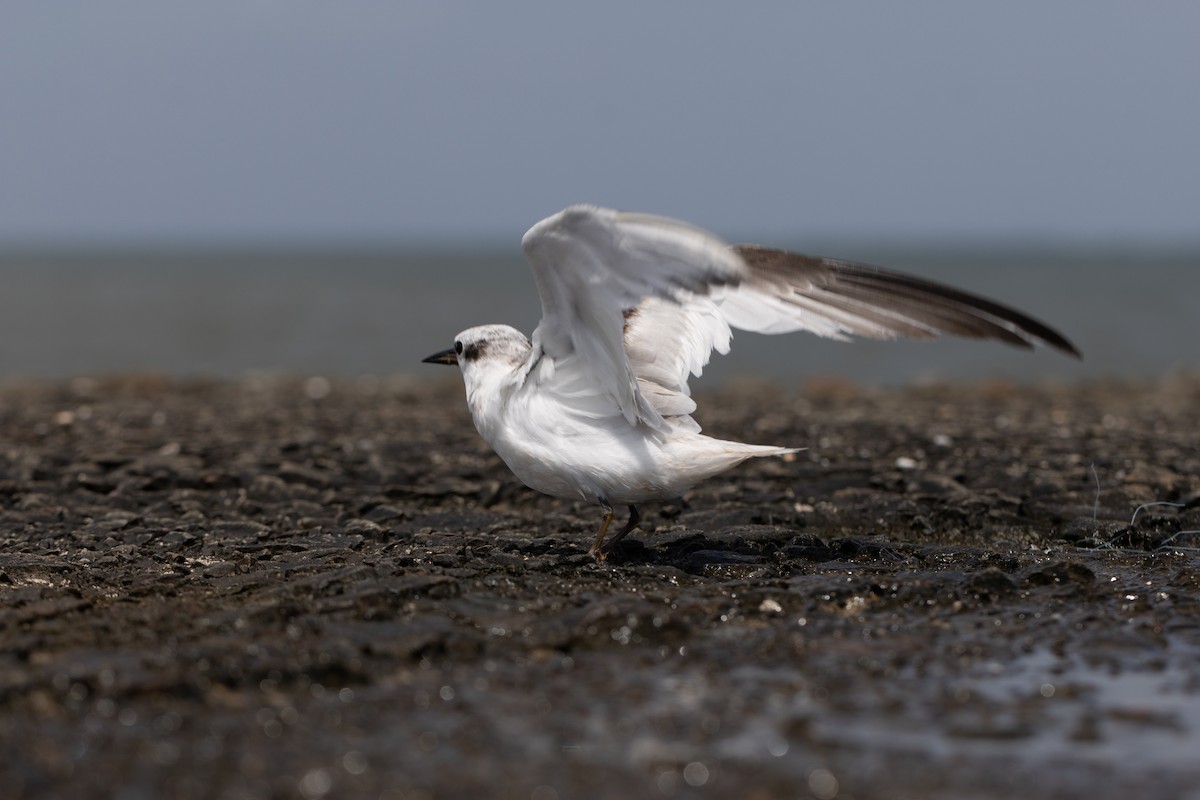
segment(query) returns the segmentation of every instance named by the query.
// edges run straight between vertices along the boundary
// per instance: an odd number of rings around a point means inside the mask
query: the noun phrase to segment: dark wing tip
[[[835,276],[849,284],[858,284],[879,291],[894,291],[904,296],[944,303],[948,308],[971,314],[981,314],[1010,325],[1021,333],[996,325],[988,332],[977,335],[976,338],[995,338],[1014,345],[1032,348],[1032,344],[1027,337],[1079,359],[1083,357],[1078,348],[1059,331],[1021,311],[996,301],[938,282],[887,269],[848,262],[831,262],[831,268]]]
[[[738,245],[733,248],[754,273],[773,283],[786,283],[799,293],[844,298],[894,315],[896,334],[911,335],[902,320],[919,321],[941,332],[977,339],[993,339],[1030,350],[1036,341],[1080,359],[1082,353],[1060,332],[1014,308],[945,284],[893,270],[854,262],[812,256],[753,245]]]

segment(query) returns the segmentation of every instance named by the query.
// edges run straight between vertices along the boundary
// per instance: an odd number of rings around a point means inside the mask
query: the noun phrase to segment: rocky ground
[[[1027,389],[1002,384],[877,390],[820,382],[798,392],[744,384],[703,396],[701,420],[713,435],[810,448],[795,459],[753,462],[691,491],[683,502],[644,507],[644,529],[599,565],[585,554],[601,515],[595,507],[538,496],[520,485],[473,432],[457,382],[248,378],[239,382],[180,382],[150,377],[0,385],[0,792],[6,798],[683,798],[1200,798],[1200,377],[1181,375],[1155,382]]]

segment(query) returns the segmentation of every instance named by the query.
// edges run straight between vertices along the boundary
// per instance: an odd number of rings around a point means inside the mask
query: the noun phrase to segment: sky
[[[570,203],[588,202],[682,217],[731,238],[787,242],[827,239],[1191,243],[1200,239],[1200,5],[1193,2],[1020,1],[1003,3],[706,2],[494,3],[279,0],[208,0],[204,3],[64,0],[52,3],[5,3],[0,11],[0,246],[148,244],[450,244],[511,241],[538,219]]]

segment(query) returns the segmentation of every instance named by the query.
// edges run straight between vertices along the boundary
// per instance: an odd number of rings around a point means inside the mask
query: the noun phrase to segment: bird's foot
[[[641,518],[637,508],[632,504],[628,506],[630,514],[628,522],[619,533],[604,545],[604,537],[611,523],[614,513],[612,507],[608,508],[605,520],[597,537],[589,553],[597,562],[607,561],[607,554],[626,536],[639,524]]]
[[[590,550],[589,554],[598,562],[606,560],[606,556],[602,546],[604,538],[612,521],[614,513],[612,507],[606,504],[606,516]]]

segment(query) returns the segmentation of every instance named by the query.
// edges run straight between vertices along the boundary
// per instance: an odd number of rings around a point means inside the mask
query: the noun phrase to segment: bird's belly
[[[693,483],[680,471],[673,458],[656,440],[627,425],[622,418],[620,428],[612,431],[602,424],[573,426],[568,430],[513,431],[497,437],[491,445],[520,480],[532,489],[557,497],[575,498],[619,504],[628,504],[676,497]]]

